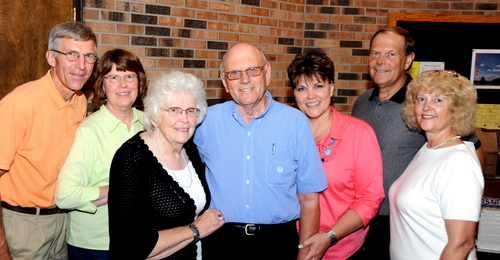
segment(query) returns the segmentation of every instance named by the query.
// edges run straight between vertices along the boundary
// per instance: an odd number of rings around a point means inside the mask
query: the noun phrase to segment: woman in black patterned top
[[[205,116],[207,107],[204,90],[201,81],[191,74],[179,72],[171,72],[160,76],[150,84],[146,98],[144,99],[145,111],[144,123],[148,131],[139,133],[123,144],[115,154],[110,171],[110,186],[108,199],[109,209],[110,259],[201,259],[201,247],[199,240],[215,231],[224,224],[224,218],[221,212],[215,209],[206,209],[210,198],[204,175],[204,167],[197,150],[191,139],[196,127]]]

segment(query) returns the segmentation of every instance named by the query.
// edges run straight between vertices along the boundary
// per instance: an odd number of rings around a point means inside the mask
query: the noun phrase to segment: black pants
[[[390,220],[389,216],[381,215],[376,215],[370,223],[370,229],[367,234],[365,241],[361,248],[353,255],[348,260],[361,259],[366,259],[389,260],[390,258],[389,248],[390,240]]]
[[[215,232],[202,240],[202,255],[204,260],[269,260],[273,259],[280,260],[296,260],[298,253],[298,246],[299,238],[294,221],[287,224],[281,224],[286,225],[285,229],[277,231],[257,231],[252,235],[247,235],[244,230],[240,230],[230,227],[231,223],[225,225]]]

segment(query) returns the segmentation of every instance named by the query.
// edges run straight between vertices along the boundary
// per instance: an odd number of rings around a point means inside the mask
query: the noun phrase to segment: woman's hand
[[[326,233],[317,233],[304,241],[303,243],[299,245],[299,250],[304,250],[308,249],[308,251],[304,259],[313,260],[319,260],[325,253],[329,247],[331,243],[330,244],[330,239]]]
[[[157,244],[150,254],[147,259],[162,259],[173,254],[184,247],[193,242],[193,231],[187,225],[159,231],[159,238]],[[223,214],[218,209],[208,209],[192,223],[197,228],[201,239],[212,233],[219,228],[225,223]]]
[[[218,229],[225,223],[224,217],[222,213],[218,210],[213,208],[207,210],[194,221],[193,223],[198,229],[200,233],[200,238],[204,238]]]
[[[309,251],[303,259],[307,260],[311,260],[320,259],[325,253],[331,245],[330,239],[326,233],[317,233],[312,236],[304,241],[299,247]],[[363,222],[355,210],[349,209],[337,222],[331,229],[335,231],[339,240],[350,234],[363,227]]]
[[[94,205],[98,207],[104,205],[108,204],[108,197],[109,185],[105,186],[103,186],[99,187],[99,192],[100,190],[99,197],[99,198],[93,201],[90,202],[94,204]]]

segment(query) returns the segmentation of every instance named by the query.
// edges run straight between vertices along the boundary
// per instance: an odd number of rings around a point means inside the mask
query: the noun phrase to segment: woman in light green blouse
[[[115,49],[107,52],[100,58],[94,73],[94,96],[92,104],[98,111],[89,116],[80,124],[73,144],[58,179],[55,198],[58,207],[70,210],[68,214],[67,231],[68,255],[70,260],[84,259],[86,260],[109,259],[108,209],[107,204],[109,181],[109,172],[112,159],[117,149],[127,140],[140,131],[144,130],[143,119],[143,112],[136,109],[142,107],[142,97],[147,89],[147,78],[143,67],[138,57],[128,51],[120,49]]]

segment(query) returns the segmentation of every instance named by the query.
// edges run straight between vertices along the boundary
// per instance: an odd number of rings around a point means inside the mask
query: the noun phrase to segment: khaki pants
[[[68,259],[67,254],[67,249],[65,240],[66,224],[66,213],[62,213],[50,215],[33,215],[21,213],[2,208],[3,220],[8,246],[13,260],[64,260]]]

